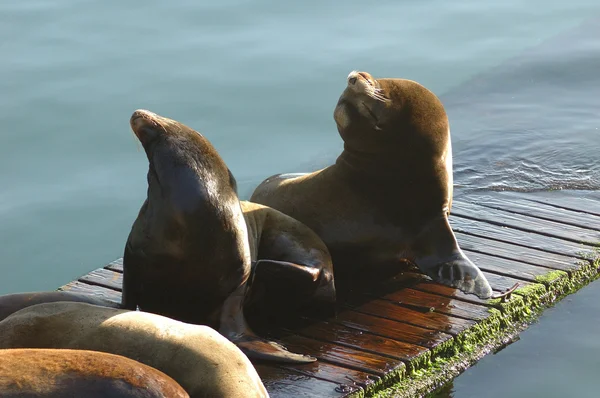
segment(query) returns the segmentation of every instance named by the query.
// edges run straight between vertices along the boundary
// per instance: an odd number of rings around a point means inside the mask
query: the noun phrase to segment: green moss
[[[561,282],[561,280],[570,278],[567,272],[559,270],[555,270],[547,273],[548,274],[538,276],[535,278],[538,283],[542,283],[548,286],[551,286]]]
[[[508,302],[503,303],[499,300],[490,300],[489,316],[469,329],[432,350],[430,355],[423,355],[408,364],[406,374],[394,384],[383,383],[385,389],[372,387],[365,392],[365,396],[378,398],[422,396],[439,388],[488,353],[511,343],[516,335],[525,328],[540,314],[542,309],[547,307],[566,295],[571,294],[599,277],[600,251],[596,251],[598,255],[588,261],[582,262],[579,269],[569,274],[563,271],[552,271],[536,279],[538,283],[530,284],[517,289]]]

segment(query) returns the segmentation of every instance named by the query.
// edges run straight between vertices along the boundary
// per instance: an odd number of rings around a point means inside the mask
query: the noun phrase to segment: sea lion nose
[[[137,109],[139,110],[134,111],[130,119],[130,125],[135,135],[136,135],[143,145],[152,138],[156,135],[151,125],[151,121],[155,119],[157,115],[149,111],[141,109]]]
[[[357,79],[356,77],[351,77],[348,79],[348,83],[351,85],[354,85],[356,83]]]

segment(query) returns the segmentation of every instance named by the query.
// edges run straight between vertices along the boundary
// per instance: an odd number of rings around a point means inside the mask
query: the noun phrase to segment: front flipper
[[[306,355],[293,353],[289,351],[281,344],[258,337],[250,328],[245,318],[243,308],[247,288],[247,284],[245,283],[233,292],[225,301],[221,310],[219,332],[235,344],[251,359],[255,359],[286,363],[308,363],[316,361],[316,358]]]
[[[459,248],[451,257],[442,259],[438,257],[422,258],[416,261],[418,267],[422,270],[436,282],[449,286],[457,288],[466,293],[474,294],[483,299],[491,298],[492,290],[487,280],[479,268],[474,265],[464,254]]]
[[[277,287],[276,291],[283,296],[287,296],[286,301],[291,301],[295,299],[299,302],[313,300],[324,305],[333,305],[336,301],[336,292],[332,274],[325,269],[296,264],[288,261],[262,259],[257,261],[254,272],[254,279],[253,283],[259,283],[271,288]]]
[[[454,234],[445,215],[432,221],[420,234],[413,249],[415,262],[421,271],[428,275],[436,282],[459,289],[465,293],[474,294],[483,299],[491,298],[492,292],[491,287],[480,269],[469,260],[459,247]]]

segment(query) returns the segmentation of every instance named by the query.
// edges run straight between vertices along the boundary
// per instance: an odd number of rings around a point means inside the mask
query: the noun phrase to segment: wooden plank
[[[320,322],[300,329],[289,330],[291,332],[306,337],[322,341],[329,342],[362,351],[374,354],[388,357],[408,362],[423,354],[429,350],[426,348],[401,341],[364,332],[358,329],[352,328],[339,324],[324,322]]]
[[[77,281],[73,281],[61,287],[57,290],[67,291],[75,293],[80,293],[87,294],[117,303],[121,303],[121,293],[117,291],[99,286],[89,284]]]
[[[437,312],[455,317],[478,321],[486,318],[491,315],[486,307],[453,299],[443,296],[411,289],[403,289],[383,296],[380,298],[391,301],[398,305],[412,309],[425,312]]]
[[[409,324],[436,331],[440,331],[454,336],[467,329],[475,325],[476,321],[451,316],[438,312],[424,312],[418,311],[397,305],[387,300],[374,299],[368,302],[358,304],[351,302],[347,303],[346,305],[356,311],[390,320],[402,322]]]
[[[104,268],[118,272],[123,273],[123,258],[119,258],[106,265]]]
[[[103,287],[121,292],[122,288],[123,274],[118,272],[103,268],[99,268],[79,278],[79,281],[84,283],[91,284]]]
[[[487,306],[491,306],[488,302],[488,300],[478,298],[478,297],[471,294],[467,294],[455,288],[450,287],[429,281],[425,281],[417,284],[413,286],[413,289],[431,293],[440,295],[452,298],[459,300],[482,305]]]
[[[594,254],[594,250],[588,246],[578,243],[563,240],[559,238],[551,237],[531,232],[522,231],[508,227],[501,227],[489,223],[471,219],[451,216],[450,221],[454,231],[462,233],[500,241],[514,245],[532,248],[547,252],[583,259]]]
[[[507,276],[529,282],[537,283],[536,277],[546,275],[549,271],[547,268],[535,266],[530,264],[493,256],[486,254],[464,250],[465,252],[470,259],[483,271],[488,271],[497,274]]]
[[[370,315],[350,310],[345,310],[338,314],[332,321],[349,327],[367,332],[371,334],[406,342],[431,349],[452,338],[450,334],[435,330],[431,330],[409,324]]]
[[[268,364],[265,365],[286,369],[295,373],[300,373],[308,376],[342,385],[348,385],[365,389],[382,379],[378,376],[352,369],[340,367],[323,361],[316,361],[311,363],[303,364],[286,365]]]
[[[474,220],[484,221],[491,224],[503,227],[508,227],[519,230],[562,239],[577,243],[582,243],[593,246],[600,246],[600,232],[577,227],[546,220],[541,220],[536,218],[523,215],[516,215],[507,211],[492,209],[472,203],[454,202],[452,210],[452,214],[461,218],[466,218]]]
[[[577,260],[568,256],[546,252],[540,250],[508,243],[491,239],[483,238],[478,236],[455,232],[459,244],[462,249],[469,252],[488,254],[493,256],[517,261],[551,269],[571,272],[579,269],[580,267]]]
[[[512,192],[507,194],[502,192],[497,195],[492,196],[488,195],[469,197],[469,201],[476,203],[483,206],[495,209],[503,210],[518,214],[534,217],[540,219],[597,231],[600,231],[600,216],[564,209],[558,212],[556,207],[549,206],[542,202],[535,202],[528,200],[521,196],[516,195]]]
[[[543,204],[562,210],[569,210],[593,215],[600,216],[600,193],[591,191],[584,191],[583,196],[579,196],[579,192],[575,191],[553,191],[551,192],[541,192],[531,193],[526,196],[526,200]]]
[[[499,292],[503,292],[511,288],[517,283],[521,286],[525,286],[530,284],[531,282],[526,281],[517,279],[507,276],[501,275],[483,270],[482,271],[494,291]]]
[[[408,271],[403,271],[381,283],[376,287],[368,291],[372,294],[376,293],[383,294],[401,289],[409,287],[416,290],[421,290],[440,295],[457,299],[479,305],[490,306],[487,299],[481,299],[474,295],[465,293],[457,289],[438,284],[434,282],[428,277],[420,273]]]
[[[324,398],[328,397],[335,398],[340,398],[345,397],[353,393],[360,391],[360,387],[352,386],[351,383],[341,385],[323,380],[283,368],[270,366],[258,363],[255,367],[264,384],[268,391],[271,398],[287,398],[294,397],[317,398]]]
[[[390,372],[404,368],[405,364],[401,360],[383,356],[328,342],[297,335],[284,335],[282,331],[277,330],[272,333],[279,341],[291,351],[310,355],[320,360],[339,366],[364,372],[383,377]]]

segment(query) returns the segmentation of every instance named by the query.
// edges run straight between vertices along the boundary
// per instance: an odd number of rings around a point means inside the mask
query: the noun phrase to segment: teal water
[[[246,198],[262,179],[277,172],[309,171],[332,163],[342,147],[331,114],[350,70],[365,70],[377,77],[406,77],[421,82],[441,97],[449,113],[453,141],[457,195],[472,190],[519,190],[580,189],[596,196],[600,187],[600,95],[600,3],[596,0],[575,0],[560,3],[537,0],[496,2],[478,1],[380,1],[375,4],[353,1],[278,2],[274,1],[166,2],[15,1],[0,1],[0,170],[0,293],[54,288],[121,255],[127,234],[146,193],[147,159],[129,130],[128,119],[134,109],[145,108],[183,122],[202,132],[217,148],[238,180],[241,196]],[[589,317],[579,328],[599,327]],[[460,387],[453,396],[462,397]]]

